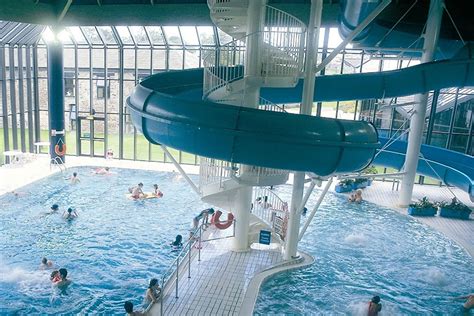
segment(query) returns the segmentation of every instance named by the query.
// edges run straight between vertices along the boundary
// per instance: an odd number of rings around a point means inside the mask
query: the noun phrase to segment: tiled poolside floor
[[[165,315],[238,315],[240,310],[250,281],[255,275],[271,266],[284,261],[279,249],[271,250],[258,250],[254,249],[244,252],[231,252],[231,238],[212,241],[204,243],[201,252],[201,261],[196,260],[198,256],[194,256],[191,266],[191,278],[188,278],[187,268],[185,268],[179,279],[179,298],[175,298],[175,287],[171,286],[165,293],[163,310]],[[215,230],[208,238],[232,234],[229,229],[223,232]],[[150,310],[150,315],[160,315],[160,307],[159,303]]]

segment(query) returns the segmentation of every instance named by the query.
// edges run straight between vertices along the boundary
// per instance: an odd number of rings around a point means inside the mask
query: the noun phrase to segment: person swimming
[[[97,168],[92,171],[94,174],[101,175],[106,175],[111,173],[109,167],[104,167],[106,168]]]
[[[354,195],[353,193],[348,200],[350,201],[348,202],[354,202],[358,203],[362,202],[363,198],[362,197],[362,191],[361,189],[357,189]]]
[[[183,244],[182,243],[182,235],[178,234],[175,239],[175,241],[170,244],[176,249],[181,248]]]
[[[78,217],[78,216],[77,212],[70,207],[71,208],[68,208],[67,212],[64,212],[62,216],[64,216],[62,217],[68,220],[71,220]]]
[[[368,312],[367,316],[376,316],[380,312],[382,308],[382,304],[380,302],[380,298],[379,296],[375,296],[369,301]]]
[[[465,303],[462,306],[462,315],[470,315],[470,311],[474,309],[474,293],[471,294],[454,298],[455,300],[460,299],[466,299]]]
[[[53,264],[54,263],[50,260],[49,260],[45,257],[43,257],[41,263],[39,267],[41,269],[45,269],[52,268]]]
[[[50,211],[45,214],[48,215],[56,213],[59,209],[59,205],[57,204],[53,204],[50,208],[51,209]]]

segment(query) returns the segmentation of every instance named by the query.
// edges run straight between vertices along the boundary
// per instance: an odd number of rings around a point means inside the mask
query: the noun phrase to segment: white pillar
[[[321,16],[323,4],[323,0],[312,0],[311,6],[310,17],[308,28],[308,40],[305,64],[305,75],[302,99],[302,103],[300,107],[300,114],[311,115],[314,95],[315,77],[314,66],[318,50],[319,32],[321,21]],[[284,257],[287,261],[297,255],[301,214],[298,211],[298,207],[301,205],[304,189],[305,172],[295,172],[294,175],[292,197],[289,211],[290,211],[287,228]]]
[[[244,68],[245,86],[242,106],[251,107],[258,107],[260,94],[261,76],[261,46],[263,42],[262,32],[264,27],[266,4],[266,0],[251,0],[247,10],[247,30],[246,51],[245,66]]]
[[[251,206],[252,194],[252,187],[248,186],[237,189],[234,199],[234,209],[236,214],[235,231],[235,238],[233,238],[233,243],[232,247],[233,251],[244,251],[248,249],[249,245],[248,237],[249,229],[250,210]]]
[[[259,106],[260,88],[260,76],[261,70],[260,53],[262,38],[261,32],[263,29],[265,14],[266,0],[254,0],[249,1],[248,14],[247,35],[255,34],[247,38],[246,49],[246,61],[244,71],[245,79],[245,94],[242,100],[242,106],[255,108]],[[238,189],[234,198],[234,206],[233,210],[236,218],[235,235],[233,242],[233,251],[243,251],[247,250],[249,246],[248,241],[250,210],[252,201],[252,186],[246,186]],[[243,175],[250,167],[242,164],[239,169]]]
[[[426,112],[428,101],[428,93],[416,95],[413,114],[410,120],[410,126],[404,172],[405,172],[401,185],[401,189],[398,203],[400,207],[405,207],[411,203],[412,196],[422,139]],[[439,36],[443,11],[443,0],[431,0],[426,29],[424,36],[423,52],[421,60],[422,64],[433,60]]]

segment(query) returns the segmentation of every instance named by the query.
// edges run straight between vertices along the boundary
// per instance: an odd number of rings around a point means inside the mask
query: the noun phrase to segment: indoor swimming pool
[[[375,294],[382,298],[382,315],[459,315],[463,300],[453,300],[452,298],[474,292],[474,261],[464,250],[441,234],[410,218],[399,214],[394,211],[365,202],[361,204],[347,203],[342,195],[328,194],[300,244],[300,249],[315,257],[315,263],[306,269],[294,270],[273,276],[262,285],[254,312],[259,315],[367,315],[367,303]],[[284,186],[275,190],[283,199],[290,200],[291,186]],[[309,210],[315,203],[315,199],[311,199]]]
[[[123,302],[130,299],[139,309],[150,278],[155,277],[160,278],[162,272],[173,260],[177,253],[172,251],[170,245],[177,233],[186,238],[194,216],[206,207],[178,173],[159,172],[125,169],[111,169],[116,173],[109,175],[92,175],[90,167],[70,168],[66,173],[59,173],[18,189],[18,196],[8,193],[0,197],[0,288],[0,310],[2,315],[57,314],[124,314]],[[63,293],[53,288],[49,279],[50,270],[39,270],[40,260],[44,256],[53,261],[57,268],[66,268],[73,284]],[[164,198],[135,201],[126,198],[127,188],[144,182],[144,191],[151,191],[153,184],[157,183],[164,194]],[[62,212],[71,206],[76,207],[79,217],[70,222],[61,218]],[[80,183],[73,185],[65,177],[72,175],[73,170],[78,172]],[[60,214],[45,215],[55,203],[59,204]]]

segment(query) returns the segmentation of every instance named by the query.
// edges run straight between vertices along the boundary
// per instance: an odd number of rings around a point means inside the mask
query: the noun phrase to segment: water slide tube
[[[378,144],[376,129],[367,122],[332,119],[261,110],[216,103],[202,100],[203,69],[190,69],[156,74],[145,79],[136,87],[127,101],[133,123],[151,143],[165,145],[195,154],[233,162],[266,167],[302,171],[310,171],[323,176],[338,172],[357,171],[370,164]],[[474,50],[472,44],[468,44],[452,59],[427,63],[394,71],[316,77],[314,101],[332,101],[403,96],[449,87],[474,86]],[[261,88],[261,96],[275,103],[301,102],[302,83],[301,79],[295,88]]]
[[[474,157],[457,152],[433,146],[426,145],[422,145],[421,150],[424,159],[420,159],[418,164],[417,173],[437,179],[441,180],[448,185],[455,186],[461,189],[469,194],[471,200],[474,201]],[[373,164],[394,168],[400,171],[404,164],[407,143],[403,141],[395,141],[388,146],[382,151],[377,154]],[[386,144],[388,140],[387,138],[379,138],[382,146]]]
[[[319,175],[327,175],[337,172],[347,172],[363,169],[371,162],[378,146],[377,130],[368,122],[340,120],[278,112],[273,112],[210,102],[202,100],[203,69],[191,69],[157,74],[142,81],[135,89],[127,101],[133,123],[151,143],[161,144],[202,156],[234,162],[272,168],[314,172]]]

